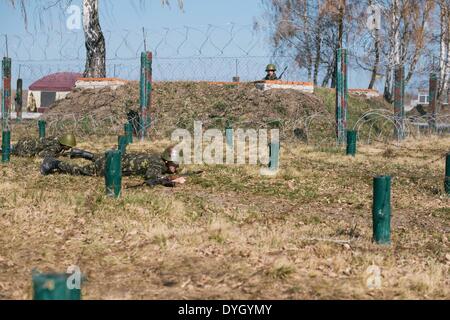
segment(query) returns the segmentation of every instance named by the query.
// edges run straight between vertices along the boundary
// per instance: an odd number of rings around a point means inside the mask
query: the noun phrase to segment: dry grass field
[[[31,299],[31,270],[50,271],[65,271],[69,265],[78,265],[86,278],[82,288],[84,299],[444,299],[450,299],[449,255],[450,199],[444,192],[444,154],[449,151],[450,138],[430,138],[404,142],[401,148],[384,144],[360,145],[356,158],[345,157],[342,150],[330,148],[313,148],[300,143],[281,146],[281,170],[276,177],[261,177],[258,166],[191,166],[188,170],[205,169],[203,176],[189,177],[186,185],[173,189],[159,187],[124,190],[121,198],[116,200],[104,197],[104,179],[59,175],[44,177],[39,174],[40,159],[13,158],[10,164],[0,165],[0,299]],[[393,175],[392,246],[378,246],[372,243],[372,177],[381,174]],[[116,137],[81,140],[80,148],[99,152],[114,146]],[[133,144],[128,151],[161,151],[170,141],[161,141],[157,143]],[[371,265],[381,269],[381,288],[369,288]],[[123,185],[140,182],[140,178],[124,178]]]

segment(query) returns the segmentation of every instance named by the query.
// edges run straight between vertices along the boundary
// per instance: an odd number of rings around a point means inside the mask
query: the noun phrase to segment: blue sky
[[[139,28],[143,26],[150,27],[177,27],[185,25],[194,25],[214,23],[215,24],[224,24],[230,22],[234,22],[238,24],[252,24],[253,17],[258,16],[261,12],[260,0],[185,0],[184,12],[180,11],[176,5],[176,1],[172,1],[171,7],[162,7],[159,0],[147,0],[144,11],[141,10],[138,0],[131,1],[123,0],[100,0],[100,8],[105,10],[102,15],[102,25],[107,28]],[[21,19],[20,12],[12,8],[7,1],[2,0],[0,3],[0,17],[2,33],[7,32],[13,32],[22,31],[25,29],[16,23]],[[78,5],[81,4],[81,0],[74,0],[73,3]]]
[[[160,0],[147,0],[143,9],[138,1],[100,0],[100,21],[107,43],[108,75],[130,78],[136,77],[139,60],[139,54],[143,49],[142,27],[146,28],[147,38],[147,48],[153,51],[155,56],[162,58],[176,58],[197,56],[218,57],[239,57],[243,55],[271,56],[271,47],[263,42],[266,36],[253,30],[254,20],[260,18],[263,12],[261,0],[185,0],[184,9],[180,11],[176,0],[171,0],[171,7],[161,6]],[[17,64],[21,65],[21,75],[26,83],[47,73],[54,72],[64,67],[65,71],[78,71],[83,68],[85,50],[82,30],[68,30],[66,26],[67,14],[57,9],[44,14],[46,29],[39,29],[37,15],[30,10],[28,29],[31,34],[27,34],[20,11],[13,9],[5,0],[0,0],[0,34],[9,34],[9,54],[13,59],[13,73],[18,73]],[[197,61],[162,60],[156,71],[155,79],[173,79],[187,77],[189,66],[195,65],[206,70],[198,74],[195,80],[199,80],[204,74],[210,80],[224,69],[235,69],[235,60]],[[267,58],[252,62],[245,61],[241,66],[245,65],[247,69],[255,68],[262,69],[267,62]],[[4,36],[0,40],[0,53],[5,53]],[[223,77],[230,78],[235,72],[228,71]],[[82,0],[74,0],[72,4],[81,5]],[[208,76],[208,71],[215,73]]]
[[[184,11],[179,10],[175,0],[171,1],[171,7],[162,7],[159,0],[147,0],[144,8],[140,7],[139,0],[100,0],[101,24],[103,29],[113,31],[126,29],[138,32],[144,27],[149,30],[160,31],[166,28],[175,29],[187,26],[198,27],[210,25],[225,26],[230,23],[251,26],[255,18],[259,18],[263,12],[260,0],[185,0]],[[19,9],[14,10],[5,0],[0,0],[0,33],[15,34],[22,34],[26,32]],[[51,10],[49,15],[45,15],[45,19],[52,22],[46,24],[54,26],[54,32],[68,32],[61,20],[54,16],[61,10]],[[36,14],[30,10],[29,15],[30,19],[29,28],[31,32],[35,32],[33,26],[37,24]],[[81,5],[82,0],[74,0],[72,4]]]
[[[283,60],[271,61],[271,48],[268,42],[267,35],[253,30],[254,19],[261,20],[264,11],[260,0],[185,0],[183,12],[178,8],[176,0],[172,0],[172,7],[162,7],[159,0],[147,0],[144,8],[140,7],[139,0],[100,0],[101,23],[107,42],[108,76],[118,76],[131,79],[137,79],[139,75],[139,54],[143,49],[142,27],[146,28],[148,48],[155,53],[154,74],[156,80],[231,80],[237,71],[242,80],[253,80],[263,76],[265,64],[275,62],[281,69],[290,62]],[[0,0],[0,34],[8,34],[9,38],[10,55],[13,59],[13,77],[18,75],[20,65],[21,75],[26,85],[47,74],[58,71],[82,71],[85,53],[82,30],[69,31],[65,25],[67,16],[59,10],[53,10],[44,15],[47,30],[36,30],[37,20],[36,15],[30,12],[29,30],[33,35],[27,34],[20,11],[12,9],[6,1]],[[350,87],[368,83],[368,77],[360,72],[350,76]],[[304,75],[291,67],[286,74],[287,80],[307,80]],[[2,55],[5,51],[3,35],[0,39],[0,51]],[[196,56],[207,57],[214,57],[214,59],[200,59]],[[73,4],[80,5],[82,0],[74,0]],[[191,69],[197,72],[194,76]]]

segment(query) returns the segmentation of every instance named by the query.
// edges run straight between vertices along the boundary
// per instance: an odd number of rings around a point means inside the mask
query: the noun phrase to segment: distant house
[[[416,108],[419,104],[423,107],[428,107],[430,103],[429,93],[429,89],[419,89],[417,94],[413,97],[409,106],[410,107],[406,107],[407,111]],[[448,95],[445,95],[442,104],[443,107],[448,106],[449,99]]]
[[[30,109],[30,106],[36,105],[37,112],[42,113],[46,111],[49,106],[58,100],[64,99],[67,95],[75,86],[77,80],[82,77],[82,74],[69,72],[62,72],[48,75],[38,80],[29,86],[27,104],[27,109]]]

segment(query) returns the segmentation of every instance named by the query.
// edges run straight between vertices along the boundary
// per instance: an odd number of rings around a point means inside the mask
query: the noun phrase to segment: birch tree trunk
[[[106,77],[106,64],[105,60],[106,56],[105,39],[100,26],[98,7],[98,0],[83,0],[83,27],[85,36],[86,56],[86,62],[84,74],[84,77],[93,78],[102,78]]]
[[[448,74],[450,70],[449,53],[449,48],[450,34],[449,25],[450,21],[449,16],[449,11],[448,4],[446,0],[441,0],[439,4],[440,8],[440,46],[439,69],[440,73],[439,77],[440,81],[438,93],[438,99],[440,100],[447,94],[448,86]]]
[[[375,59],[374,64],[373,66],[371,80],[369,84],[368,89],[373,89],[376,79],[378,71],[378,69],[380,61],[380,43],[379,30],[375,28],[374,33],[374,41]]]
[[[394,81],[393,80],[393,71],[397,65],[399,65],[401,61],[401,49],[400,28],[400,24],[401,14],[399,6],[399,0],[392,0],[392,4],[390,12],[391,13],[390,18],[390,48],[388,58],[388,65],[386,69],[386,79],[384,91],[384,97],[388,102],[392,102]]]

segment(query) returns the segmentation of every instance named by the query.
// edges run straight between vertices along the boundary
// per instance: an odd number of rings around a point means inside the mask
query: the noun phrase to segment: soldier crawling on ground
[[[11,154],[15,156],[22,157],[58,157],[63,155],[66,153],[70,154],[69,151],[70,149],[72,153],[75,149],[73,149],[77,144],[75,136],[72,134],[65,134],[60,137],[36,138],[27,138],[19,140],[17,144],[13,145],[12,148]]]
[[[154,154],[132,153],[125,153],[122,157],[122,176],[142,176],[146,179],[146,184],[151,186],[160,185],[167,187],[174,187],[178,184],[183,184],[187,181],[185,177],[175,176],[179,169],[179,157],[174,147],[169,147],[164,151],[162,155]],[[47,175],[54,173],[58,173],[82,176],[104,176],[105,171],[106,155],[95,155],[84,151],[80,156],[93,162],[85,166],[81,166],[61,161],[51,157],[45,158],[41,166],[41,175]]]

